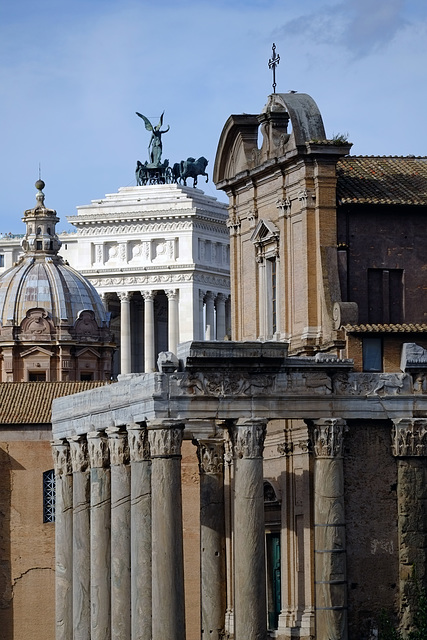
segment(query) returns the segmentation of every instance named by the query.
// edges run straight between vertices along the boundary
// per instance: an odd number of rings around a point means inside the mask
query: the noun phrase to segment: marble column
[[[226,335],[231,336],[232,332],[231,327],[232,322],[231,319],[231,298],[232,297],[228,296],[225,303],[226,324]]]
[[[117,427],[112,427],[107,429],[111,468],[111,640],[120,640],[130,638],[131,627],[130,608],[130,479],[129,452],[126,432]]]
[[[178,292],[177,288],[172,290],[164,290],[168,299],[168,350],[176,355],[179,338],[179,324],[178,301]]]
[[[73,640],[87,640],[90,636],[90,629],[91,625],[90,618],[90,484],[89,479],[87,442],[85,436],[75,436],[70,441],[70,447],[73,477],[73,632]]]
[[[55,510],[55,535],[56,575],[55,580],[56,640],[71,640],[73,633],[73,511],[72,507],[73,501],[73,491],[72,472],[70,454],[70,446],[65,438],[52,443],[55,472],[56,501]]]
[[[399,573],[399,615],[401,623],[401,629],[406,631],[410,630],[414,622],[414,615],[418,606],[418,601],[416,581],[411,579],[414,575],[414,567],[416,572],[416,578],[424,585],[426,581],[427,551],[427,500],[425,487],[427,486],[427,418],[402,418],[394,421],[392,436],[392,444],[393,454],[397,459],[398,533]]]
[[[205,332],[204,309],[204,301],[206,293],[205,291],[199,290],[199,316],[198,314],[199,321],[198,328],[197,326],[198,332],[198,339],[204,342],[205,338]]]
[[[344,497],[343,456],[343,441],[347,423],[340,419],[323,419],[312,422],[312,438],[315,457],[314,474],[314,534],[315,556],[315,611],[316,637],[332,640],[347,640],[347,596],[346,551]]]
[[[148,433],[152,464],[152,579],[153,593],[152,640],[185,640],[185,612],[183,558],[182,496],[181,479],[181,447],[184,425],[171,421],[166,420],[150,423]]]
[[[216,313],[216,340],[223,340],[226,334],[226,321],[225,308],[226,296],[220,292],[215,299]]]
[[[155,371],[156,367],[155,338],[154,304],[154,298],[157,292],[155,291],[142,291],[141,293],[144,299],[144,313],[145,311],[144,336],[145,372],[149,373]]]
[[[91,611],[91,640],[107,640],[111,639],[110,614],[110,567],[111,563],[110,544],[111,504],[111,494],[108,441],[104,432],[90,432],[87,436],[90,470],[90,577]]]
[[[205,294],[206,312],[206,335],[205,340],[215,340],[214,329],[215,329],[214,324],[214,296],[213,292],[209,291]]]
[[[263,474],[263,449],[266,430],[266,421],[248,419],[239,421],[231,429],[233,444],[234,468],[234,619],[235,629],[234,636],[236,640],[264,640],[267,636],[266,586]]]
[[[224,441],[205,440],[196,442],[199,463],[200,479],[200,540],[201,602],[201,639],[221,640],[224,636],[225,614],[226,609],[225,552],[224,474]]]
[[[131,373],[131,332],[130,309],[130,305],[131,293],[127,292],[118,292],[118,296],[120,300],[120,346],[121,368],[121,374]]]
[[[137,425],[127,426],[131,471],[131,636],[132,640],[146,640],[151,638],[152,624],[152,567],[151,516],[151,462],[148,441],[147,428]]]

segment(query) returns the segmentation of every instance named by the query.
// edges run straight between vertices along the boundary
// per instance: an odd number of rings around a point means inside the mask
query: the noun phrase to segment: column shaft
[[[216,331],[216,336],[217,340],[223,340],[225,336],[226,332],[226,324],[225,305],[226,299],[225,294],[219,293],[216,298],[215,302],[216,308],[216,324],[217,328]]]
[[[177,290],[167,290],[166,294],[168,298],[168,350],[176,355],[179,338],[179,330],[178,295]]]
[[[111,495],[108,444],[105,434],[96,432],[88,434],[88,449],[91,466],[90,475],[90,582],[91,604],[91,640],[109,640],[111,636],[110,615],[110,553]]]
[[[200,480],[200,538],[201,560],[201,639],[219,640],[224,637],[225,613],[226,608],[225,555],[224,485],[223,466],[224,446],[222,442],[203,441],[198,443],[197,451],[199,460]]]
[[[111,640],[121,640],[130,638],[131,623],[130,614],[130,468],[128,462],[129,456],[126,433],[114,427],[107,430],[109,443],[111,466]]]
[[[313,435],[315,456],[314,485],[315,569],[315,605],[316,637],[334,640],[347,640],[347,596],[344,488],[342,451],[345,424],[342,420],[327,419],[315,421]]]
[[[155,371],[156,367],[155,340],[154,304],[154,298],[157,292],[149,291],[144,291],[142,294],[144,298],[144,314],[145,318],[144,329],[144,343],[145,365],[145,372],[150,372]]]
[[[131,332],[130,309],[130,300],[131,294],[126,292],[120,292],[118,295],[121,303],[120,312],[120,346],[121,368],[121,374],[131,373]]]
[[[206,340],[215,340],[214,329],[215,329],[214,324],[214,294],[210,291],[208,291],[205,296],[206,306]]]
[[[185,640],[185,613],[183,559],[182,501],[181,478],[181,456],[182,426],[170,424],[169,428],[149,428],[149,440],[152,459],[152,569],[153,601],[152,640]]]
[[[264,509],[263,480],[263,463],[262,454],[265,435],[265,423],[247,421],[232,428],[232,434],[234,445],[234,463],[235,471],[234,486],[235,490],[234,509],[234,580],[235,586],[234,601],[235,640],[264,640],[267,634],[266,587]]]
[[[73,591],[72,586],[73,564],[73,487],[69,445],[67,440],[53,442],[53,452],[55,464],[56,497],[55,516],[55,546],[56,566],[55,589],[56,628],[56,640],[71,640],[73,632]]]
[[[132,640],[144,640],[151,638],[152,626],[152,565],[151,520],[151,461],[149,455],[147,432],[145,428],[128,428],[128,438],[130,451],[131,471],[131,636]]]
[[[90,489],[87,448],[87,443],[84,437],[77,436],[70,442],[73,474],[73,631],[74,629],[73,640],[87,640],[90,636],[90,508]]]

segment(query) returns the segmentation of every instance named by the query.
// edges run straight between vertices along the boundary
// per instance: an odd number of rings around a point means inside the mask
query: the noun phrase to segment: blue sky
[[[39,162],[48,206],[56,209],[61,219],[58,230],[67,229],[66,216],[75,214],[76,207],[135,183],[134,173],[136,160],[146,161],[149,136],[135,110],[153,119],[155,124],[164,109],[164,125],[171,125],[164,139],[163,156],[174,162],[190,156],[209,158],[208,172],[212,175],[217,143],[224,123],[231,113],[260,113],[271,90],[271,74],[267,67],[273,40],[281,57],[276,76],[278,93],[293,90],[309,93],[320,107],[328,137],[347,132],[355,154],[402,155],[427,155],[427,3],[423,0],[165,0],[160,3],[128,0],[38,0],[13,0],[0,6],[1,166],[2,186],[0,232],[23,232],[22,212],[34,205]],[[225,200],[210,181],[204,191]]]

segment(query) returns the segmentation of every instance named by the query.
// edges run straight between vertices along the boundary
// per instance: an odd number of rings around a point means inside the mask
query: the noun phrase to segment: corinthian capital
[[[107,431],[111,465],[116,465],[127,464],[129,461],[129,450],[126,432],[117,427],[112,427],[105,430]]]
[[[88,456],[88,452],[87,441],[85,436],[75,436],[71,438],[70,443],[71,463],[73,472],[83,472],[87,470],[89,462]]]
[[[72,473],[70,451],[70,445],[66,439],[62,439],[51,443],[54,462],[55,473],[58,477]]]
[[[267,421],[261,420],[249,420],[239,422],[231,428],[230,432],[233,444],[233,452],[235,458],[246,459],[262,458],[264,446],[264,442],[266,433],[266,425]]]
[[[195,443],[197,447],[197,455],[199,463],[199,469],[200,473],[211,474],[219,474],[223,472],[224,462],[224,441],[198,440]]]
[[[150,458],[150,450],[148,440],[147,428],[137,425],[127,426],[129,451],[130,455],[130,462],[137,462],[151,459]]]
[[[148,436],[151,455],[152,458],[159,457],[173,457],[181,455],[181,446],[183,435],[184,425],[180,423],[176,423],[171,421],[162,421],[159,423],[150,423],[148,432]]]
[[[411,418],[403,418],[394,421],[392,436],[393,456],[427,456],[427,418],[421,418],[417,419]]]
[[[109,455],[108,440],[104,432],[92,432],[87,434],[88,452],[91,468],[106,468],[109,464]]]
[[[341,419],[331,418],[329,419],[323,419],[312,421],[312,427],[313,449],[316,457],[323,458],[330,458],[341,457],[343,453],[343,447],[344,435],[348,429],[345,421]]]

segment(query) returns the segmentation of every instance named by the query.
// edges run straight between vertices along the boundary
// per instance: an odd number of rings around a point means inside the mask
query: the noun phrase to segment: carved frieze
[[[265,393],[273,393],[273,388],[275,379],[273,375],[252,375],[224,372],[203,374],[198,372],[193,374],[186,374],[177,378],[178,384],[178,390],[182,390],[183,394],[198,395],[203,395],[219,397],[234,395],[232,396],[252,396],[262,395]]]
[[[55,473],[58,477],[72,473],[70,450],[70,446],[67,440],[62,440],[52,442],[52,452],[54,461],[54,465]]]
[[[256,420],[247,420],[247,421],[239,423],[230,428],[230,433],[232,440],[234,457],[241,459],[252,459],[262,457],[266,432],[266,421]]]
[[[164,426],[168,428],[149,428],[148,434],[151,456],[152,458],[159,457],[172,457],[181,455],[181,447],[184,425],[180,424],[164,422]]]
[[[407,374],[395,373],[384,373],[376,374],[360,373],[354,374],[350,373],[348,374],[338,374],[334,376],[333,385],[334,393],[338,395],[344,395],[359,396],[363,395],[370,396],[383,396],[398,395],[401,393],[412,393],[411,377]]]
[[[398,457],[413,456],[427,456],[427,418],[418,419],[416,418],[395,419],[392,432],[392,445],[393,455]]]
[[[312,431],[313,449],[316,456],[320,458],[324,457],[329,458],[341,457],[343,452],[343,445],[344,435],[348,429],[345,421],[340,419],[331,418],[318,420],[312,422]]]
[[[91,432],[87,434],[88,452],[90,464],[91,468],[106,468],[109,464],[109,455],[108,440],[104,432]]]
[[[219,474],[223,472],[224,462],[224,445],[223,441],[198,440],[195,443],[197,447],[197,455],[199,463],[199,469],[200,473],[211,474]]]
[[[87,441],[85,436],[74,436],[70,441],[70,447],[71,461],[72,469],[73,473],[83,472],[87,470],[89,464],[88,451]]]

